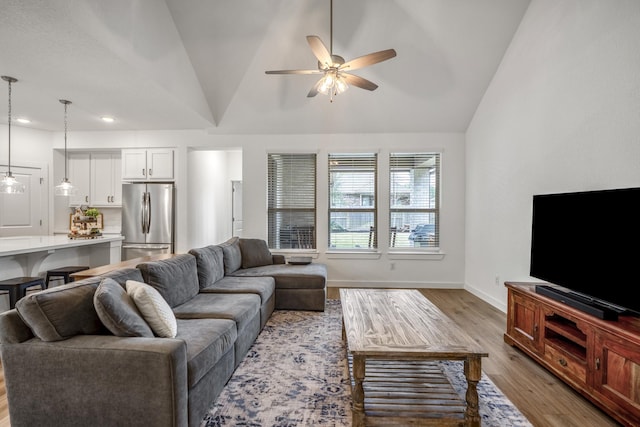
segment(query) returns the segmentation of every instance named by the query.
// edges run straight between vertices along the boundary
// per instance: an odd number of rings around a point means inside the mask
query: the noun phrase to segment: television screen
[[[640,314],[640,299],[635,296],[640,289],[640,207],[640,188],[622,189],[538,195],[533,195],[533,206],[530,275],[534,277],[566,288],[587,297]]]

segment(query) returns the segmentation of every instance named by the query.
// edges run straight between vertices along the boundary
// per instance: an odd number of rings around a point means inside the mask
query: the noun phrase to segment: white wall
[[[640,3],[636,0],[533,0],[506,54],[471,123],[466,136],[466,250],[465,287],[500,308],[506,310],[506,291],[502,284],[506,280],[534,280],[528,276],[532,194],[640,186]]]
[[[351,134],[329,135],[211,135],[199,130],[184,131],[72,132],[73,149],[106,149],[136,147],[176,147],[176,251],[185,252],[194,247],[222,242],[231,236],[230,201],[231,180],[243,180],[243,204],[244,236],[266,239],[267,210],[266,197],[266,156],[269,151],[306,152],[318,152],[318,253],[314,255],[317,261],[328,263],[330,286],[463,287],[464,280],[464,134]],[[442,150],[441,254],[420,256],[401,254],[389,255],[386,239],[381,236],[379,253],[364,258],[356,256],[327,256],[326,250],[327,174],[326,155],[331,151],[375,151],[379,153],[382,167],[388,163],[388,152],[396,151]],[[380,189],[379,212],[380,226],[383,230],[388,222],[388,173],[381,169],[379,180]],[[61,148],[63,143],[62,133],[54,136],[54,148]]]
[[[464,136],[460,134],[406,134],[283,135],[244,139],[243,146],[244,235],[267,239],[266,154],[270,151],[299,151],[316,152],[318,156],[317,233],[318,261],[328,265],[329,286],[427,287],[462,287],[464,264]],[[328,180],[327,157],[328,152],[378,152],[381,166],[378,177],[379,186],[378,219],[380,229],[388,229],[388,172],[384,166],[388,164],[389,151],[408,152],[416,150],[442,150],[441,248],[444,256],[393,255],[389,253],[386,236],[379,236],[380,253],[372,256],[344,255],[327,254],[327,219],[328,206],[327,184]]]

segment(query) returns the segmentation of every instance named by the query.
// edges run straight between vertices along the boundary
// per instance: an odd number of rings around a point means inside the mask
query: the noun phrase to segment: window
[[[390,153],[390,247],[403,248],[434,248],[439,246],[439,221],[440,153]]]
[[[374,152],[365,154],[329,154],[328,161],[329,183],[329,249],[344,249],[377,248],[377,240],[375,227],[377,216],[377,156]]]
[[[268,154],[268,239],[269,247],[273,249],[316,249],[316,154]]]

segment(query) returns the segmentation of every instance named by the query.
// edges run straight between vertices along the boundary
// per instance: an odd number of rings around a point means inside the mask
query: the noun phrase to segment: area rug
[[[347,358],[345,345],[341,337],[341,308],[339,300],[328,300],[325,312],[291,311],[275,311],[249,352],[201,423],[201,427],[233,426],[252,427],[262,427],[351,426],[351,401]],[[526,419],[488,378],[483,374],[478,386],[480,405],[479,410],[483,427],[531,427]],[[464,398],[466,381],[458,362],[440,362],[443,372],[447,375],[455,390]]]

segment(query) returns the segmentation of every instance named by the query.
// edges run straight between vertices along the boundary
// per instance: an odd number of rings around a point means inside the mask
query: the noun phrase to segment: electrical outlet
[[[391,262],[389,268],[390,266],[390,270],[395,270],[395,263],[393,262]]]
[[[495,284],[496,286],[500,286],[500,278],[497,274],[495,277]]]

